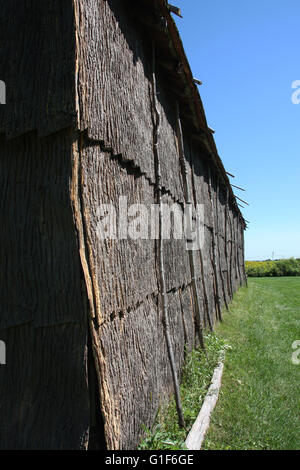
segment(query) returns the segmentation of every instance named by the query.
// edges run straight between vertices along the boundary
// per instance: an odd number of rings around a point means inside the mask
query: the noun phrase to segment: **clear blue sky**
[[[292,82],[300,79],[300,50],[299,46],[300,16],[300,0],[254,0],[250,2],[234,0],[169,0],[182,9],[183,19],[175,17],[194,76],[204,82],[199,88],[209,126],[215,130],[215,140],[226,170],[237,176],[231,182],[248,190],[244,193],[235,189],[236,194],[250,203],[249,207],[242,209],[244,216],[250,223],[245,235],[247,260],[259,260],[271,258],[273,250],[276,257],[300,257],[300,137],[300,105],[292,104]]]

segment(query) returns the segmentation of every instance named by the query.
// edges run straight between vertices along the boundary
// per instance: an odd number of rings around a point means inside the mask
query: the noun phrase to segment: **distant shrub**
[[[246,272],[249,277],[266,277],[289,276],[300,276],[300,259],[291,258],[289,259],[285,259],[273,261],[269,260],[265,261],[246,261]]]

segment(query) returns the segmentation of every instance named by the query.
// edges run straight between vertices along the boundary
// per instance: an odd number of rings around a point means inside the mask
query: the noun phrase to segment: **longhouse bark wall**
[[[87,247],[89,269],[94,287],[92,333],[107,445],[111,449],[136,448],[142,433],[143,426],[150,426],[160,403],[174,390],[162,324],[157,240],[142,239],[104,240],[99,235],[99,204],[110,204],[119,208],[119,198],[126,196],[128,205],[143,204],[149,209],[156,201],[156,188],[154,156],[154,125],[152,92],[153,50],[137,30],[123,2],[89,0],[78,4],[77,14],[78,54],[78,82],[81,130],[78,155],[80,172],[79,181],[82,204],[83,223],[85,227],[84,242]],[[183,132],[188,184],[191,190],[192,204],[204,204],[204,245],[195,252],[195,273],[199,296],[201,320],[205,326],[213,325],[220,317],[222,308],[231,300],[233,292],[245,281],[241,266],[243,258],[241,234],[243,227],[227,196],[227,187],[218,174],[211,156],[203,144],[194,141],[189,128],[185,127]],[[180,377],[186,346],[189,351],[198,343],[199,320],[196,316],[190,262],[185,240],[164,240],[164,259],[171,332],[177,370]],[[158,148],[161,170],[163,202],[170,206],[175,203],[184,204],[184,183],[180,167],[179,138],[176,120],[176,102],[160,69],[156,66],[157,98],[160,116]]]
[[[2,227],[0,233],[0,261],[2,269],[0,288],[1,307],[0,328],[0,339],[6,343],[6,364],[0,367],[1,400],[0,409],[0,449],[73,449],[86,448],[88,441],[89,421],[89,396],[87,378],[87,311],[82,293],[83,285],[69,187],[72,174],[72,152],[73,132],[69,130],[40,140],[35,133],[10,141],[0,138],[0,179]]]
[[[7,346],[7,364],[1,368],[0,449],[85,449],[97,446],[97,438],[105,436],[107,449],[131,449],[137,447],[145,426],[151,426],[158,409],[174,391],[173,382],[164,328],[158,234],[151,237],[149,219],[148,236],[135,239],[127,234],[110,238],[101,236],[102,208],[104,204],[115,207],[117,219],[124,216],[120,202],[125,200],[128,208],[133,204],[143,204],[150,214],[160,192],[163,204],[171,208],[175,203],[181,217],[187,203],[203,206],[203,242],[190,257],[184,237],[176,239],[173,225],[170,239],[163,240],[164,273],[171,340],[177,373],[180,379],[185,353],[198,345],[201,327],[213,328],[238,287],[245,283],[243,233],[245,225],[207,126],[200,98],[193,83],[189,85],[189,69],[165,0],[73,0],[46,2],[31,0],[21,6],[15,1],[2,3],[9,20],[3,27],[7,39],[0,51],[0,58],[5,65],[9,107],[0,108],[0,161],[2,229],[0,233],[0,257],[2,266],[0,336]],[[159,182],[156,155],[161,169],[161,188]],[[26,50],[30,61],[18,60]]]

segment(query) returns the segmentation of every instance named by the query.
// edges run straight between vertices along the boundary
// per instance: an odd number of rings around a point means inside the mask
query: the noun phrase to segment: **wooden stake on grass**
[[[192,450],[200,450],[210,423],[210,418],[213,411],[217,402],[221,386],[221,383],[224,366],[224,358],[217,366],[214,371],[213,377],[209,388],[203,404],[201,408],[200,412],[190,432],[189,433],[185,442],[187,449]]]

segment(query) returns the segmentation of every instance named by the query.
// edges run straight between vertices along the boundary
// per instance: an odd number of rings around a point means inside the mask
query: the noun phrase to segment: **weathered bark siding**
[[[128,13],[122,0],[111,2],[91,0],[81,1],[76,1],[78,45],[78,68],[79,72],[78,81],[80,113],[80,126],[81,130],[87,129],[89,138],[98,141],[103,141],[106,148],[111,148],[116,155],[122,153],[124,160],[134,160],[148,177],[154,178],[154,164],[152,156],[152,123],[150,99],[150,82],[147,72],[145,54],[141,45],[136,39],[136,32],[133,26],[126,20]],[[114,9],[110,8],[113,2]]]
[[[11,138],[37,129],[39,135],[47,135],[75,124],[77,120],[75,95],[76,90],[74,77],[75,73],[75,29],[73,0],[51,0],[51,2],[36,0],[0,0],[0,33],[1,47],[0,51],[1,79],[5,82],[7,95],[5,106],[0,106],[0,134],[4,133]]]
[[[73,449],[84,448],[87,442],[89,425],[89,402],[86,368],[87,315],[82,293],[81,271],[68,184],[71,177],[72,134],[69,130],[40,140],[33,132],[25,137],[7,141],[0,139],[0,197],[2,224],[0,235],[0,258],[1,270],[0,295],[1,303],[0,336],[7,346],[7,364],[0,367],[1,400],[0,405],[0,449]]]
[[[155,189],[151,87],[151,51],[134,27],[123,2],[91,0],[79,3],[77,23],[80,48],[79,59],[79,93],[81,129],[88,129],[81,145],[80,157],[83,214],[91,269],[95,271],[96,290],[100,297],[97,314],[98,324],[93,323],[95,342],[94,353],[98,366],[102,408],[105,424],[107,444],[109,448],[130,448],[137,445],[143,425],[150,425],[160,400],[172,391],[172,381],[162,329],[161,307],[158,296],[159,276],[157,270],[157,243],[152,240],[101,240],[97,231],[99,203],[113,203],[117,208],[119,196],[128,196],[128,204],[142,203],[149,207],[155,203]],[[235,291],[242,282],[238,265],[238,256],[243,259],[237,237],[237,218],[232,211],[232,207],[226,208],[226,186],[220,182],[213,164],[202,146],[193,144],[186,128],[184,133],[189,185],[193,192],[193,203],[205,204],[205,247],[196,256],[196,269],[202,319],[207,326],[209,316],[213,324],[219,316],[218,301],[222,307],[230,300],[229,278]],[[197,321],[194,317],[189,260],[184,241],[169,240],[164,242],[164,256],[171,325],[177,368],[180,376],[185,343],[191,348],[195,344]],[[181,176],[174,100],[168,91],[168,85],[158,71],[157,76],[160,119],[158,150],[162,172],[163,202],[172,205],[175,201],[184,202],[183,181]],[[225,234],[225,213],[231,220],[229,234]],[[227,264],[225,252],[231,246],[231,263]]]
[[[44,55],[35,54],[27,68],[14,62],[6,78],[15,88],[11,107],[0,111],[0,133],[8,136],[23,135],[10,141],[0,135],[0,196],[3,226],[0,236],[0,257],[2,266],[0,336],[7,344],[8,365],[0,368],[2,398],[0,406],[0,448],[41,449],[84,449],[88,447],[90,430],[93,442],[97,437],[97,413],[102,415],[107,449],[136,449],[144,427],[151,425],[160,404],[165,402],[173,391],[173,382],[163,326],[160,284],[158,243],[156,239],[102,239],[99,230],[101,204],[113,204],[119,214],[119,197],[127,197],[127,204],[143,204],[149,208],[157,202],[157,179],[154,154],[155,117],[153,98],[153,72],[157,83],[157,99],[160,117],[157,151],[161,169],[162,201],[170,206],[179,202],[182,212],[187,198],[180,159],[181,140],[176,109],[182,122],[184,155],[191,203],[204,205],[204,245],[194,253],[195,283],[192,278],[192,263],[184,240],[164,240],[163,249],[170,330],[177,371],[180,378],[185,349],[190,350],[199,344],[199,332],[202,323],[208,328],[213,326],[236,289],[245,282],[243,233],[245,226],[223,168],[208,132],[200,98],[194,103],[195,89],[186,90],[187,65],[181,73],[180,43],[169,50],[176,69],[170,71],[171,85],[159,63],[168,53],[171,41],[166,32],[173,27],[168,16],[167,26],[161,31],[161,18],[166,16],[164,0],[142,1],[153,14],[149,19],[160,26],[153,33],[138,26],[131,5],[139,6],[141,2],[122,0],[67,0],[63,7],[57,0],[48,5],[32,0],[19,10],[13,23],[7,25],[7,34],[20,26],[25,46],[32,52],[34,40],[41,40]],[[22,72],[29,82],[33,70],[33,82],[26,88],[16,76],[16,71]],[[7,62],[13,41],[0,51]],[[30,16],[36,7],[42,17],[41,25]],[[42,81],[41,66],[45,67],[47,80]],[[96,390],[93,381],[94,367],[97,379]],[[31,25],[28,33],[22,20]],[[36,102],[30,100],[37,89]]]

